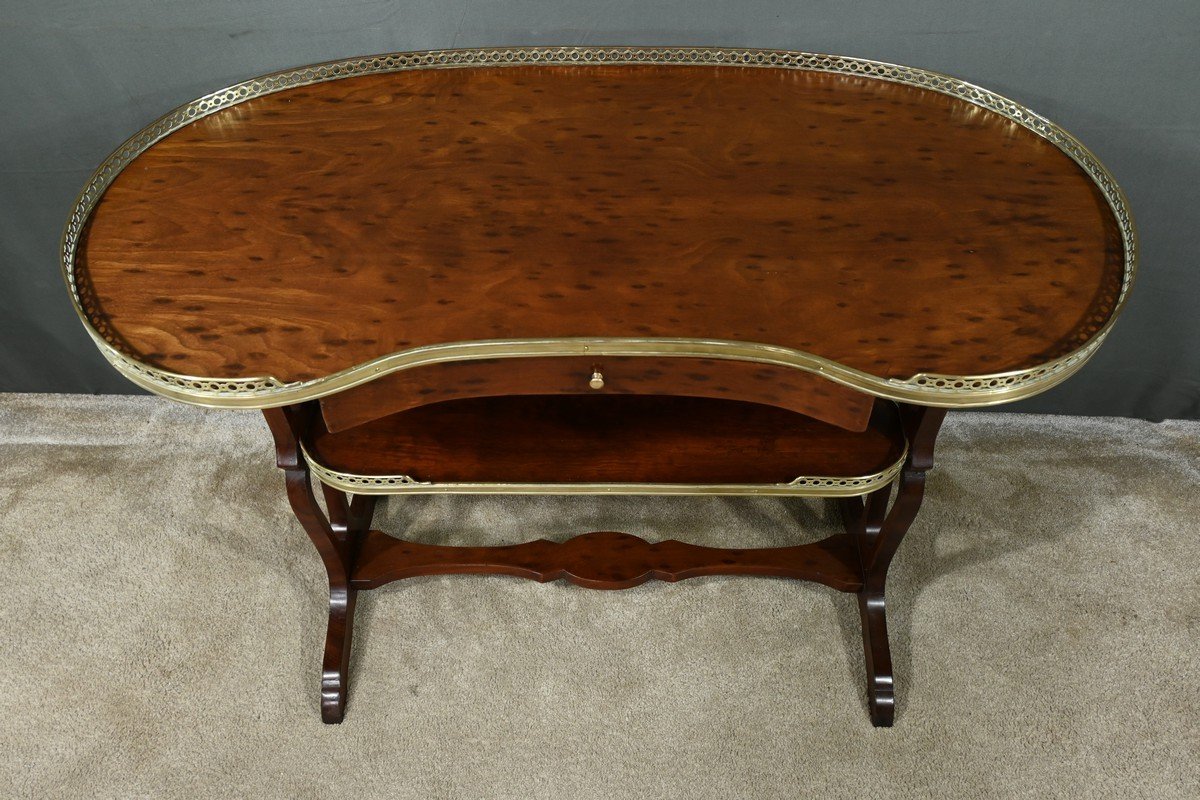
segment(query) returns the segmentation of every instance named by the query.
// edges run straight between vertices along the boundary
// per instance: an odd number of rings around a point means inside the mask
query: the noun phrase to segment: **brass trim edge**
[[[538,494],[563,495],[588,494],[639,495],[778,495],[820,497],[849,497],[866,495],[891,483],[900,472],[908,454],[907,442],[899,459],[885,470],[871,475],[850,477],[800,476],[787,483],[771,484],[664,484],[642,483],[441,483],[417,480],[407,475],[364,475],[333,470],[319,463],[301,443],[299,448],[313,475],[322,483],[350,494],[376,495],[423,494]]]
[[[60,242],[61,267],[76,313],[106,359],[132,382],[153,392],[190,404],[219,407],[269,408],[320,398],[399,370],[448,361],[534,356],[621,355],[670,356],[742,360],[797,368],[882,398],[942,407],[985,406],[1017,400],[1049,389],[1080,369],[1104,341],[1123,308],[1137,273],[1138,234],[1123,190],[1095,155],[1063,128],[1010,99],[951,76],[885,62],[793,51],[686,47],[531,47],[424,51],[353,58],[271,73],[212,93],[176,108],[129,138],[96,169],[74,203]],[[272,376],[226,379],[183,375],[152,367],[119,352],[113,333],[98,330],[85,312],[74,269],[76,249],[85,223],[107,187],[128,164],[158,141],[187,124],[245,100],[314,83],[349,77],[421,69],[535,65],[651,64],[777,68],[861,76],[928,89],[967,101],[1008,118],[1054,144],[1086,172],[1107,200],[1121,231],[1125,257],[1121,288],[1111,314],[1091,339],[1069,354],[1033,368],[972,376],[957,376],[922,373],[906,379],[882,378],[807,352],[766,344],[720,340],[660,338],[530,339],[492,340],[439,344],[390,354],[318,379],[285,383]]]

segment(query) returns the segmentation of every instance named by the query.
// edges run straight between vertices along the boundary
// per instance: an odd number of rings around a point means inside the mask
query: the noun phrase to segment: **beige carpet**
[[[895,729],[873,730],[864,708],[862,659],[854,598],[819,587],[779,580],[712,578],[607,593],[500,577],[444,576],[400,582],[360,600],[350,701],[345,724],[328,728],[318,721],[317,670],[325,615],[321,564],[287,509],[261,415],[192,409],[152,398],[0,395],[0,509],[3,515],[3,620],[0,796],[43,798],[604,798],[949,797],[1194,798],[1200,796],[1198,620],[1200,616],[1200,423],[951,414],[924,509],[898,556],[890,586],[892,637],[901,693]],[[646,537],[761,546],[818,538],[833,527],[823,504],[776,499],[420,497],[392,500],[380,527],[431,541],[485,544],[616,528]]]

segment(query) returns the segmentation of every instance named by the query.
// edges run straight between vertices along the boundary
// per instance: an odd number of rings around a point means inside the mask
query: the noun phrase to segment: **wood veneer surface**
[[[431,344],[482,339],[583,337],[682,337],[760,342],[808,351],[879,376],[904,378],[920,372],[972,375],[1035,366],[1078,348],[1111,316],[1122,274],[1122,245],[1112,213],[1087,174],[1052,144],[996,114],[944,94],[862,77],[774,69],[639,65],[513,67],[415,71],[336,80],[253,99],[194,122],[152,146],[121,173],[96,207],[78,253],[78,280],[90,287],[88,312],[135,359],[173,372],[214,377],[274,376],[284,381],[315,379],[389,353]]]

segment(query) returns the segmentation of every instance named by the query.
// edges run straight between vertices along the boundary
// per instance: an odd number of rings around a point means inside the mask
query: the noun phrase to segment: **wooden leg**
[[[884,593],[884,577],[868,580],[867,570],[863,570],[863,586],[857,593],[866,668],[866,691],[871,720],[876,727],[891,727],[895,701],[894,694],[894,682],[886,620],[886,609]],[[864,502],[856,498],[844,503],[847,525],[856,540],[861,563],[863,553],[868,552],[880,537],[892,488],[890,485],[867,496]]]
[[[910,449],[903,469],[896,482],[896,498],[888,510],[891,487],[878,490],[862,500],[856,498],[842,503],[847,528],[857,543],[862,573],[862,587],[858,593],[867,679],[866,693],[872,724],[877,727],[889,727],[893,724],[895,705],[895,686],[886,619],[885,585],[889,566],[904,536],[914,520],[923,499],[926,472],[932,467],[933,446],[945,413],[944,409],[901,406]]]
[[[340,724],[343,720],[347,694],[349,661],[351,650],[353,627],[353,620],[357,591],[341,585],[335,587],[331,582],[327,635],[323,657],[320,688],[322,720],[328,724]]]
[[[269,409],[264,412],[276,441],[277,462],[284,471],[288,498],[295,515],[308,534],[324,563],[329,583],[329,618],[322,666],[320,691],[322,720],[328,724],[340,723],[343,719],[346,700],[356,592],[349,584],[353,566],[372,517],[375,499],[355,496],[352,501],[343,493],[322,486],[329,514],[323,512],[313,491],[308,468],[295,443],[307,409],[303,407],[290,407],[285,409]]]
[[[330,575],[329,619],[321,673],[321,709],[323,721],[328,724],[337,724],[343,721],[347,693],[349,660],[352,646],[353,622],[357,590],[349,586],[349,571],[360,552],[364,536],[369,527],[377,498],[364,496],[349,498],[344,493],[322,484],[331,530],[345,542],[345,578],[336,580]]]
[[[882,592],[872,593],[860,592],[858,596],[867,674],[867,697],[870,719],[874,727],[889,727],[893,725],[895,704],[894,681],[887,628],[884,596]]]

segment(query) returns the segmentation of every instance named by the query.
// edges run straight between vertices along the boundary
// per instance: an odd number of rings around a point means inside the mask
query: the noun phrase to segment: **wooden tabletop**
[[[735,358],[763,351],[879,394],[906,381],[921,401],[1010,399],[1004,381],[957,386],[909,380],[919,374],[973,376],[1036,371],[1096,343],[1114,316],[1132,277],[1132,229],[1119,192],[1098,164],[1085,169],[1067,153],[1074,141],[1040,119],[991,109],[993,95],[970,96],[909,69],[909,84],[878,70],[851,70],[674,63],[494,65],[482,57],[474,66],[377,72],[347,67],[314,83],[225,101],[228,107],[174,119],[174,130],[101,175],[99,189],[81,203],[76,247],[68,227],[68,269],[84,318],[128,374],[277,379],[240,392],[262,406],[289,383],[317,396],[352,372],[356,381],[406,363],[466,356],[442,345],[499,341],[501,355],[581,353],[586,339],[596,352],[663,343],[671,354]],[[364,372],[378,358],[407,353],[411,357]],[[215,405],[221,389],[197,390]]]

